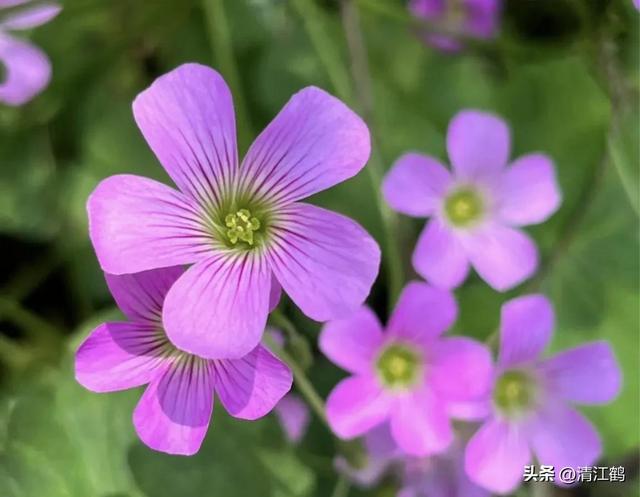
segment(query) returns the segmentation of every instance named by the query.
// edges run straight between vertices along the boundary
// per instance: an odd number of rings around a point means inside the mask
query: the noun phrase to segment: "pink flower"
[[[88,200],[90,235],[101,266],[107,273],[122,274],[175,265],[193,264],[168,292],[162,316],[168,337],[179,349],[207,358],[241,358],[260,342],[269,310],[277,304],[282,287],[307,316],[322,321],[348,314],[365,300],[378,273],[380,257],[378,245],[363,228],[350,219],[299,200],[350,178],[363,168],[370,154],[369,132],[364,122],[341,102],[318,88],[309,87],[294,95],[277,117],[258,137],[239,166],[233,105],[228,87],[216,71],[198,64],[186,64],[163,76],[137,97],[133,105],[135,119],[145,138],[180,191],[139,176],[117,175],[100,182]]]
[[[444,451],[454,438],[448,408],[454,403],[472,400],[485,394],[489,387],[491,367],[490,353],[485,346],[465,337],[441,337],[442,333],[455,321],[457,310],[455,301],[450,292],[433,288],[424,283],[412,282],[403,291],[385,333],[373,312],[367,307],[363,307],[349,318],[328,322],[322,331],[320,338],[320,348],[334,363],[350,372],[352,376],[340,382],[328,397],[326,406],[328,420],[333,430],[339,437],[347,439],[359,436],[388,420],[394,440],[401,449],[411,455],[424,455]]]
[[[206,433],[212,412],[215,392],[229,414],[240,419],[252,420],[265,416],[292,387],[292,375],[289,368],[260,344],[243,358],[230,360],[209,360],[179,350],[168,340],[162,326],[162,307],[166,294],[183,272],[183,268],[171,267],[132,275],[115,276],[106,274],[107,283],[118,305],[130,321],[124,322],[108,322],[100,325],[88,336],[77,351],[75,368],[77,381],[87,389],[97,392],[110,392],[148,385],[134,412],[133,419],[136,431],[143,442],[153,449],[173,454],[191,455],[198,451]]]
[[[61,8],[56,2],[31,2],[27,0],[0,0],[0,60],[4,68],[4,74],[0,82],[0,102],[13,106],[18,106],[26,103],[39,93],[48,85],[51,75],[51,65],[45,53],[37,47],[28,42],[14,38],[10,32],[34,28],[42,25],[53,19],[60,12]]]
[[[617,396],[621,386],[621,373],[610,346],[602,341],[586,344],[566,351],[546,359],[539,358],[551,338],[554,322],[554,314],[550,302],[542,295],[530,295],[510,300],[502,307],[500,349],[496,375],[492,392],[483,402],[476,405],[477,413],[489,413],[485,422],[471,439],[466,449],[465,466],[469,477],[484,488],[501,493],[509,493],[522,482],[525,465],[529,465],[534,454],[541,465],[550,465],[556,468],[571,467],[577,471],[579,467],[592,466],[601,454],[601,443],[596,431],[589,421],[570,406],[575,403],[595,405],[608,403]]]
[[[542,222],[558,209],[561,199],[552,160],[545,155],[537,153],[523,156],[507,166],[510,153],[510,133],[506,122],[493,115],[468,109],[456,115],[449,125],[447,136],[447,149],[453,167],[451,172],[436,159],[414,153],[407,154],[398,159],[385,178],[382,186],[384,197],[393,209],[411,216],[431,218],[418,240],[413,256],[413,264],[416,271],[434,285],[450,289],[461,284],[467,276],[471,265],[490,286],[500,291],[508,290],[531,276],[538,266],[538,253],[534,241],[518,228]]]

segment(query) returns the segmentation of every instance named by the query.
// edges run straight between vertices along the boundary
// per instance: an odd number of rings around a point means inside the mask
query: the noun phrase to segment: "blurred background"
[[[65,0],[59,17],[26,35],[49,54],[53,68],[52,85],[29,104],[20,108],[0,107],[0,497],[297,497],[394,496],[392,478],[372,490],[337,488],[333,459],[341,447],[316,418],[299,446],[288,445],[274,415],[255,423],[233,420],[218,408],[201,453],[188,459],[155,453],[137,441],[130,416],[140,391],[101,395],[89,393],[75,383],[72,370],[73,352],[94,325],[118,315],[87,237],[86,197],[100,180],[115,173],[134,173],[170,182],[136,129],[131,110],[132,99],[158,76],[187,61],[200,61],[219,70],[232,88],[236,107],[241,154],[294,92],[307,85],[320,86],[347,102],[369,122],[375,142],[371,163],[358,177],[316,197],[313,201],[359,220],[385,247],[381,218],[376,206],[379,177],[403,151],[416,150],[446,159],[444,138],[448,121],[460,109],[471,107],[497,112],[510,122],[513,135],[513,155],[544,150],[554,158],[564,196],[562,207],[546,224],[529,229],[541,248],[542,264],[538,276],[508,294],[498,294],[473,275],[456,293],[462,312],[454,330],[484,340],[497,328],[500,304],[514,295],[541,290],[552,298],[558,317],[553,349],[561,349],[601,337],[611,341],[626,376],[623,392],[613,405],[586,410],[605,441],[602,465],[626,467],[626,484],[588,484],[572,489],[523,485],[516,496],[638,496],[639,402],[639,268],[638,243],[640,14],[629,0],[505,0],[499,36],[493,41],[465,40],[459,53],[443,53],[423,42],[419,33],[430,28],[413,19],[402,0]],[[310,354],[302,354],[308,375],[323,397],[343,375],[317,352],[318,325],[305,319],[283,299],[281,309],[306,337]],[[404,218],[393,221],[404,282],[414,277],[409,257],[423,222]],[[391,283],[385,265],[369,301],[384,320]]]

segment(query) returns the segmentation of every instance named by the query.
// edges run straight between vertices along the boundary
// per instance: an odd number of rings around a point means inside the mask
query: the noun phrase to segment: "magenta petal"
[[[0,29],[7,30],[20,30],[33,28],[47,23],[58,15],[62,8],[58,3],[49,2],[37,4],[15,12],[10,13],[4,17],[0,22]]]
[[[269,299],[269,312],[273,311],[278,305],[280,301],[282,292],[282,287],[274,276],[272,276],[271,286],[270,290]]]
[[[451,229],[440,220],[434,217],[428,223],[418,239],[412,258],[412,262],[416,272],[435,286],[449,289],[457,287],[466,279],[470,267],[468,258],[461,243]]]
[[[445,290],[434,288],[425,283],[413,281],[406,285],[390,318],[387,328],[389,334],[398,337],[404,338],[414,343],[424,343],[429,342],[440,335],[454,323],[457,316],[457,305],[452,293]]]
[[[451,424],[443,403],[434,397],[427,387],[415,392],[400,394],[394,401],[391,416],[391,431],[394,439],[398,445],[405,453],[415,456],[424,456],[444,451],[453,442],[453,432]]]
[[[251,420],[255,420],[269,413],[291,388],[293,379],[289,368],[262,345],[258,345],[253,351],[240,359],[215,361],[216,379],[215,390],[228,413],[237,418]]]
[[[37,95],[48,85],[51,75],[51,65],[47,56],[37,47],[27,42],[16,39],[0,32],[0,59],[5,71],[5,77],[0,83],[0,102],[13,106],[23,105]]]
[[[501,182],[498,214],[500,218],[509,224],[518,226],[542,223],[557,210],[561,201],[561,195],[557,181],[553,162],[548,156],[540,154],[532,154],[520,158],[510,165],[505,172]]]
[[[341,381],[333,390],[327,399],[326,406],[326,414],[331,428],[338,437],[348,439],[360,436],[386,420],[390,411],[391,399],[382,389],[374,377],[370,376],[354,376]]]
[[[357,174],[367,162],[370,152],[370,137],[366,124],[341,101],[318,88],[308,87],[295,94],[276,117],[252,144],[241,166],[243,190],[247,190],[256,199],[261,199],[277,204],[286,204],[309,196],[341,182]]]
[[[155,327],[143,324],[120,322],[108,322],[96,327],[80,346],[76,353],[75,362],[75,376],[77,381],[87,389],[97,392],[118,391],[146,384],[156,375],[159,368],[164,364],[166,356],[166,341]]]
[[[288,440],[292,443],[296,444],[300,442],[304,436],[311,419],[309,409],[304,401],[298,396],[294,394],[288,394],[278,402],[274,410]]]
[[[349,218],[309,204],[295,203],[279,210],[273,222],[273,237],[267,255],[274,273],[286,292],[308,317],[318,321],[341,318],[355,311],[365,300],[378,273],[380,261],[380,250],[374,239],[360,226]]]
[[[424,217],[431,215],[436,211],[451,182],[451,176],[448,170],[437,159],[415,153],[409,153],[402,156],[394,163],[384,179],[382,186],[382,192],[387,203],[395,210],[411,216]]]
[[[374,312],[368,306],[363,306],[347,318],[330,321],[323,327],[319,339],[319,346],[322,352],[335,364],[352,373],[364,373],[371,371],[375,357],[383,340],[382,326]]]
[[[529,236],[518,230],[496,224],[491,224],[470,235],[465,241],[470,259],[473,266],[478,273],[490,286],[499,291],[507,291],[532,276],[538,265],[538,253],[534,242]]]
[[[461,179],[467,179],[494,178],[507,164],[510,152],[510,130],[504,121],[493,114],[472,110],[466,110],[458,113],[450,122],[447,134],[447,150],[454,170]]]
[[[585,404],[605,404],[612,401],[619,394],[622,383],[622,373],[610,345],[606,342],[600,341],[582,345],[558,354],[544,361],[539,368],[544,377],[546,388],[555,394],[568,401]]]
[[[171,178],[182,191],[203,205],[221,203],[221,194],[228,194],[238,166],[234,109],[231,93],[224,80],[214,69],[198,64],[191,63],[182,65],[157,79],[149,88],[138,95],[133,104],[133,110],[136,121],[146,140]]]
[[[190,356],[182,356],[158,378],[150,383],[139,402],[133,414],[133,420],[136,431],[143,442],[153,449],[171,454],[188,455],[195,454],[199,449],[205,436],[211,417],[213,406],[213,393],[214,373],[210,362]]]
[[[451,417],[459,420],[470,421],[478,421],[487,418],[492,411],[492,404],[488,397],[484,399],[471,401],[453,401],[447,405],[447,411]]]
[[[163,184],[150,179],[132,175],[116,175],[103,180],[90,195],[87,204],[90,237],[102,268],[105,272],[113,274],[133,273],[163,267],[192,263],[211,253],[211,236],[206,233],[201,223],[198,210],[187,197]]]
[[[551,338],[554,327],[555,315],[550,301],[544,295],[525,295],[506,302],[501,308],[499,362],[502,366],[507,367],[535,361],[541,355]]]
[[[271,282],[271,273],[263,257],[254,252],[224,253],[196,263],[173,285],[166,297],[163,312],[163,320],[168,337],[177,348],[204,358],[215,359],[226,359],[241,358],[253,350],[261,340],[267,320]]]
[[[470,440],[467,446],[465,456],[465,468],[470,479],[479,485],[494,492],[505,494],[511,492],[523,482],[524,466],[531,462],[531,453],[527,439],[521,426],[493,419],[483,425]]]

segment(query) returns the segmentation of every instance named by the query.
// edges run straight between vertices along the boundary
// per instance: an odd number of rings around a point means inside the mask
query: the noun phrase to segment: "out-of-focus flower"
[[[132,175],[115,175],[101,182],[88,199],[90,237],[103,270],[113,274],[132,273],[171,265],[193,264],[168,292],[162,317],[168,337],[179,349],[208,358],[239,358],[251,351],[262,337],[269,309],[277,304],[282,287],[308,317],[321,321],[343,316],[356,309],[367,296],[379,269],[380,253],[378,245],[366,231],[351,219],[312,205],[297,201],[352,177],[363,168],[370,154],[370,137],[365,123],[339,100],[313,86],[296,93],[278,115],[253,143],[242,163],[238,165],[234,112],[231,94],[220,74],[208,67],[188,63],[157,79],[132,105],[136,121],[151,148],[180,191],[152,180]]]
[[[287,438],[291,443],[296,444],[300,442],[306,433],[310,420],[310,412],[305,402],[299,396],[290,393],[283,398],[276,406],[274,411]]]
[[[409,9],[413,15],[451,33],[458,34],[462,36],[480,39],[489,39],[495,37],[498,33],[501,8],[501,0],[410,0]],[[462,48],[463,43],[453,35],[430,33],[420,33],[425,42],[441,50],[448,52],[455,52]]]
[[[522,482],[524,466],[530,464],[533,452],[541,465],[552,465],[557,471],[565,467],[579,468],[593,465],[601,451],[601,442],[596,431],[586,418],[572,408],[570,404],[605,404],[616,398],[621,386],[621,372],[610,346],[602,341],[582,345],[546,359],[539,358],[551,337],[554,324],[554,314],[550,302],[542,295],[530,295],[511,300],[503,306],[501,316],[500,349],[495,381],[490,398],[485,399],[485,409],[490,413],[486,421],[471,439],[466,449],[465,466],[469,477],[483,487],[499,493],[509,493]]]
[[[450,404],[474,399],[485,395],[490,385],[491,367],[490,353],[485,346],[465,337],[441,337],[442,333],[454,322],[457,312],[455,300],[450,292],[434,288],[424,283],[412,282],[403,291],[384,333],[378,319],[368,307],[363,307],[351,317],[327,323],[320,336],[320,348],[334,363],[354,375],[338,383],[327,399],[327,417],[332,428],[339,437],[347,439],[356,437],[389,420],[393,437],[399,447],[408,454],[423,455],[444,451],[454,438],[448,411]]]
[[[640,9],[640,0],[633,0],[634,5],[639,11]]]
[[[384,180],[382,188],[386,201],[396,210],[413,217],[432,217],[420,236],[413,254],[413,264],[416,271],[434,285],[446,288],[456,287],[464,281],[471,265],[488,284],[500,291],[508,290],[531,276],[538,266],[538,253],[534,241],[518,228],[544,221],[559,208],[561,197],[552,160],[545,155],[537,153],[523,156],[507,166],[510,153],[510,133],[507,124],[497,116],[469,109],[456,115],[449,125],[447,137],[447,148],[452,167],[451,172],[435,158],[410,152],[398,159]]]
[[[42,25],[53,19],[60,12],[61,8],[56,2],[43,2],[24,0],[0,0],[0,70],[0,102],[13,106],[23,105],[43,90],[49,83],[51,76],[51,64],[45,53],[39,48],[28,42],[15,38],[11,32],[34,28]]]
[[[240,360],[209,360],[178,350],[168,339],[162,327],[162,304],[169,289],[184,272],[179,266],[130,275],[106,275],[107,283],[119,307],[128,318],[129,322],[107,322],[97,327],[80,346],[76,354],[75,369],[77,381],[87,389],[97,392],[110,392],[148,385],[134,412],[133,421],[138,435],[145,444],[156,450],[173,454],[191,455],[198,451],[206,433],[212,412],[215,392],[229,414],[240,419],[252,420],[265,416],[292,387],[292,374],[288,367],[260,344]]]

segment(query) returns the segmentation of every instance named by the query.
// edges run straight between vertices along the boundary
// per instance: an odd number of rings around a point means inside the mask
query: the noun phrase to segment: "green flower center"
[[[472,224],[480,219],[484,210],[483,200],[479,193],[475,190],[470,188],[462,188],[454,191],[445,198],[444,207],[445,214],[450,223],[458,227],[463,227]]]
[[[247,209],[239,209],[238,211],[229,214],[224,218],[225,226],[227,227],[226,236],[229,241],[233,246],[240,242],[244,242],[252,247],[254,243],[254,233],[260,229],[261,223],[257,217],[252,216],[250,211]]]
[[[385,386],[393,388],[406,388],[414,384],[418,378],[421,367],[421,362],[419,354],[407,346],[399,344],[391,344],[384,349],[379,356],[376,363],[376,368],[380,378]]]
[[[497,380],[494,390],[493,399],[496,406],[501,412],[508,415],[525,411],[531,407],[535,400],[537,387],[534,379],[524,371],[514,370],[503,373]]]

